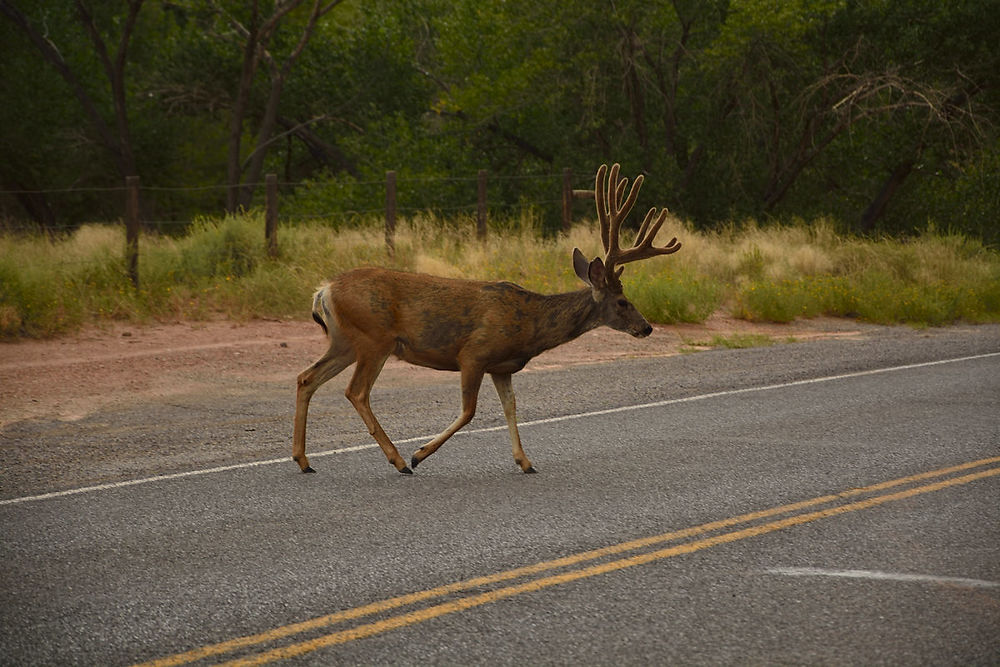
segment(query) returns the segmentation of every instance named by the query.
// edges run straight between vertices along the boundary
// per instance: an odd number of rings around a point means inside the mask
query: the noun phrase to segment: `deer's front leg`
[[[516,401],[512,386],[512,374],[501,374],[495,373],[491,375],[502,404],[510,436],[513,456],[515,461],[524,473],[533,473],[537,472],[525,454],[520,439],[516,419]]]
[[[463,368],[461,372],[462,392],[462,411],[459,417],[445,430],[425,445],[414,452],[411,461],[411,465],[414,469],[426,458],[432,454],[447,440],[456,432],[471,421],[475,414],[479,391],[484,373],[481,368]]]

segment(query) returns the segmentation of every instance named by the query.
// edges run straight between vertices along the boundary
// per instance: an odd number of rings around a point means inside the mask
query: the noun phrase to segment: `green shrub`
[[[140,241],[139,289],[134,289],[124,269],[124,239],[120,225],[88,225],[61,239],[13,233],[0,235],[0,337],[49,336],[73,330],[88,322],[264,317],[309,317],[309,294],[325,279],[358,265],[375,265],[483,280],[509,280],[543,293],[566,292],[583,286],[572,270],[572,249],[579,246],[588,256],[602,255],[597,225],[587,221],[558,236],[542,234],[539,219],[530,212],[492,222],[486,240],[476,238],[474,219],[463,215],[445,221],[427,214],[399,220],[393,255],[387,253],[381,220],[375,216],[338,229],[320,222],[278,227],[279,257],[272,258],[265,252],[262,216],[256,213],[198,220],[180,237],[145,234]],[[930,231],[916,238],[867,240],[837,235],[831,223],[821,220],[811,224],[731,226],[718,232],[698,233],[675,221],[660,236],[678,235],[684,247],[678,254],[630,264],[623,277],[625,292],[651,322],[701,322],[722,307],[747,320],[781,322],[822,315],[862,318],[876,323],[942,324],[957,321],[1000,321],[1000,254],[972,238]]]

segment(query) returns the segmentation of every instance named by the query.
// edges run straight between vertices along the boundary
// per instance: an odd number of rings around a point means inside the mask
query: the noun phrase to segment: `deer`
[[[483,377],[489,373],[499,397],[508,428],[514,461],[525,474],[537,471],[525,454],[518,431],[512,377],[538,354],[572,340],[601,325],[641,338],[651,335],[653,327],[624,295],[620,279],[626,263],[677,252],[681,246],[676,237],[662,247],[652,243],[668,215],[667,209],[650,208],[641,222],[631,247],[620,248],[620,228],[636,202],[644,177],[638,174],[625,197],[628,178],[619,178],[620,164],[602,164],[596,174],[594,195],[605,257],[588,260],[578,248],[573,249],[573,270],[586,286],[578,291],[551,295],[535,293],[510,282],[493,282],[438,277],[425,274],[371,267],[352,269],[337,276],[319,288],[313,296],[312,316],[325,333],[329,345],[323,356],[297,376],[292,458],[304,473],[315,473],[306,455],[306,426],[310,400],[318,388],[354,363],[356,367],[344,393],[385,455],[398,472],[407,475],[473,418]],[[460,373],[461,413],[446,429],[415,451],[407,466],[369,406],[371,389],[390,355],[417,366]]]

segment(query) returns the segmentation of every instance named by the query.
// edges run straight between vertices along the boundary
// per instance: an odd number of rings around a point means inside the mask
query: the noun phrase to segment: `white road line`
[[[914,582],[940,584],[977,588],[1000,588],[1000,583],[983,580],[959,577],[896,573],[873,570],[863,570],[851,569],[845,570],[808,567],[779,567],[766,569],[765,573],[790,576],[818,576],[873,580],[883,580],[903,582]]]
[[[519,427],[553,423],[587,417],[653,408],[720,397],[759,392],[861,377],[939,365],[1000,356],[1000,352],[996,352],[951,359],[919,363],[850,373],[762,386],[716,392],[688,397],[594,411],[583,413],[542,419],[520,423]],[[468,434],[491,431],[506,430],[507,425],[494,427],[464,431],[459,431],[456,436],[464,432]]]
[[[610,414],[642,410],[710,399],[848,379],[1000,356],[1000,352],[995,352],[956,358],[911,364],[762,386],[714,392],[693,396],[553,417],[518,423],[521,429],[529,427]],[[284,463],[290,462],[290,457],[277,458],[209,468],[78,488],[36,495],[0,500],[0,506],[25,503],[93,492],[111,490],[150,483]],[[315,458],[376,448],[376,443],[327,450],[309,454],[310,458]],[[471,435],[507,430],[507,425],[461,430],[454,436]],[[397,445],[428,441],[438,434],[432,434],[393,441]]]

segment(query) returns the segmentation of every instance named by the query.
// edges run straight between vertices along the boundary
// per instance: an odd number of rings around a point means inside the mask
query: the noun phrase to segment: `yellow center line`
[[[666,542],[690,537],[743,523],[809,508],[843,499],[1000,462],[1000,457],[991,457],[806,500],[707,523],[701,525],[617,544],[383,600],[255,634],[205,646],[142,664],[135,667],[167,667],[184,664],[378,613],[474,588],[510,580]],[[622,559],[533,580],[512,586],[439,604],[372,623],[351,628],[226,664],[241,665],[259,664],[306,653],[320,648],[370,636],[523,593],[706,548],[877,505],[999,474],[1000,467],[976,473],[869,499],[803,514]]]
[[[707,548],[777,531],[785,528],[864,509],[1000,474],[1000,467],[975,473],[835,507],[793,516],[767,523],[605,563],[546,577],[432,606],[371,623],[336,632],[307,641],[283,647],[245,658],[223,663],[226,667],[257,665],[298,656],[323,648],[371,636],[518,595],[675,556],[692,553]]]

